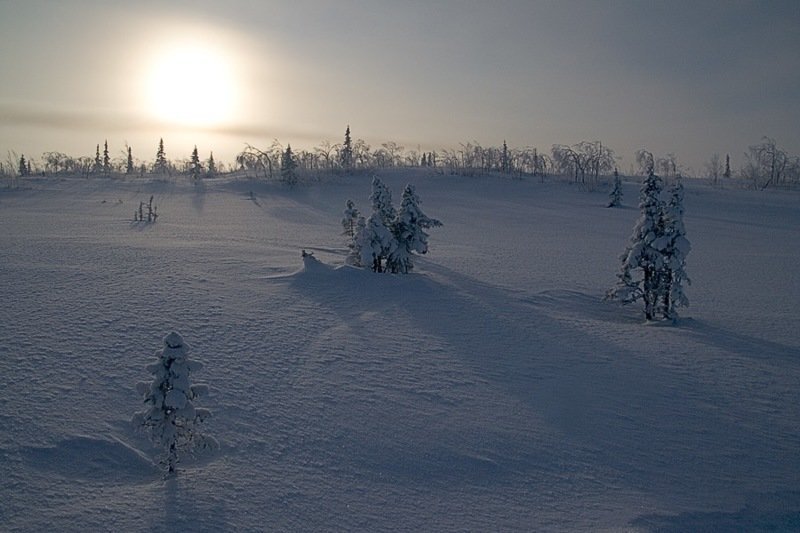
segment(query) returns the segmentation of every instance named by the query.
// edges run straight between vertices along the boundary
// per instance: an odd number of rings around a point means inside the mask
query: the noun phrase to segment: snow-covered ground
[[[424,172],[381,173],[398,200],[404,183],[414,182],[427,214],[445,222],[431,232],[431,250],[407,276],[379,275],[342,266],[345,250],[339,222],[347,197],[367,210],[370,175],[343,178],[293,189],[246,179],[191,184],[186,180],[31,180],[18,190],[0,189],[0,531],[352,531],[799,530],[800,514],[800,199],[798,192],[721,190],[687,182],[685,223],[693,248],[687,263],[690,305],[677,326],[645,325],[639,306],[623,307],[604,301],[635,220],[638,185],[626,182],[623,208],[607,210],[605,193],[589,193],[565,182],[434,175]],[[165,481],[152,460],[155,452],[129,421],[143,405],[134,385],[150,378],[145,368],[169,331],[179,331],[204,367],[192,379],[209,384],[210,394],[199,403],[215,413],[205,430],[221,443],[214,455],[181,463],[178,477]],[[154,225],[132,223],[134,208],[154,194],[160,217]],[[311,251],[322,262],[304,269],[300,249]]]

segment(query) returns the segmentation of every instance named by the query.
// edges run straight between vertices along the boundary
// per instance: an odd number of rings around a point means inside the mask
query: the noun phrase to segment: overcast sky
[[[599,140],[615,150],[625,171],[631,166],[635,149],[646,148],[658,155],[674,152],[680,162],[698,171],[714,152],[742,161],[742,153],[766,134],[795,156],[800,154],[800,1],[534,1],[406,0],[178,1],[0,0],[0,160],[12,149],[38,158],[46,150],[93,156],[95,145],[106,139],[115,155],[129,142],[136,157],[152,160],[159,137],[164,137],[168,158],[185,158],[196,143],[202,155],[213,149],[217,158],[229,161],[247,143],[266,146],[274,139],[309,148],[325,140],[340,142],[346,126],[373,146],[392,140],[408,148],[437,149],[474,141],[487,145],[534,146],[548,151],[552,144],[573,144],[583,140]],[[164,70],[181,70],[164,63],[169,56],[192,66],[182,80]],[[187,106],[199,108],[191,117],[165,108]]]

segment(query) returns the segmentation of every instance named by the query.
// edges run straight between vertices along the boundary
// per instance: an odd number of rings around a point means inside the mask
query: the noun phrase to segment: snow
[[[405,170],[380,174],[393,191],[413,182],[428,210],[445,224],[430,235],[430,250],[408,275],[378,274],[343,265],[347,250],[339,219],[346,198],[367,205],[371,176],[352,176],[290,189],[253,180],[212,180],[198,187],[186,180],[26,180],[20,190],[0,189],[0,428],[0,529],[14,531],[424,530],[428,531],[793,530],[800,528],[800,288],[795,273],[800,257],[800,194],[795,191],[717,190],[686,180],[684,223],[693,249],[687,260],[689,306],[675,326],[645,327],[641,308],[604,302],[638,211],[628,200],[618,209],[606,209],[606,192],[591,193],[558,181],[448,176]],[[214,413],[202,426],[221,446],[212,457],[180,463],[177,477],[164,481],[152,446],[130,426],[131,415],[143,408],[136,388],[165,332],[180,330],[209,390],[201,405]],[[160,215],[156,224],[133,225],[130,211],[152,194]],[[623,183],[624,198],[637,199],[638,183]]]

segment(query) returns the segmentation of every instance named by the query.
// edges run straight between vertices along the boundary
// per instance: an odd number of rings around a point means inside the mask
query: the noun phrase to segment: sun
[[[145,104],[152,117],[160,121],[180,126],[211,127],[231,121],[236,113],[238,94],[237,78],[234,71],[234,61],[222,50],[202,41],[185,41],[173,43],[160,47],[153,56],[146,77]]]

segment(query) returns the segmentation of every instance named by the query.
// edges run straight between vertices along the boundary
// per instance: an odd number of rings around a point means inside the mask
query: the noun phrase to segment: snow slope
[[[686,226],[693,250],[688,259],[690,307],[677,327],[644,325],[640,309],[603,302],[636,217],[637,184],[625,183],[623,209],[605,209],[605,193],[589,193],[567,183],[482,177],[464,178],[400,170],[380,175],[393,189],[396,204],[405,182],[415,183],[426,213],[446,224],[431,231],[431,251],[408,276],[378,275],[342,266],[345,250],[339,222],[347,197],[367,210],[370,176],[343,178],[289,190],[253,180],[220,180],[196,186],[186,181],[32,180],[19,190],[0,189],[0,530],[235,531],[412,530],[442,531],[623,530],[800,530],[800,285],[795,272],[800,258],[800,195],[796,192],[718,190],[687,183]],[[152,463],[153,449],[129,424],[142,402],[135,390],[165,333],[179,330],[204,368],[193,379],[211,387],[200,405],[214,411],[206,430],[222,444],[214,455],[182,463],[177,478],[165,481]],[[133,224],[133,209],[154,194],[160,217],[155,225]],[[300,249],[311,250],[319,261],[303,266]]]

